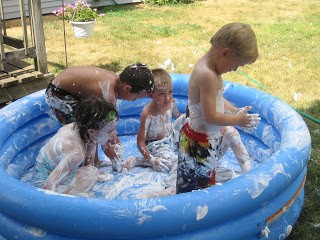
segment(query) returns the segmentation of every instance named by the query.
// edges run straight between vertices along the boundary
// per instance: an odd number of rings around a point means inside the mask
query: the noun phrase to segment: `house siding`
[[[4,14],[4,18],[7,19],[11,19],[20,18],[20,11],[19,0],[3,0]],[[86,1],[94,6],[98,7],[117,4],[123,4],[138,3],[143,1],[141,0],[102,0],[98,1],[88,0]],[[55,10],[61,6],[62,6],[62,0],[41,0],[42,15],[43,14],[48,14]],[[64,4],[69,4],[74,2],[74,0],[64,0]],[[26,0],[25,8],[26,10],[28,9],[28,5]],[[28,16],[28,13],[25,14]]]

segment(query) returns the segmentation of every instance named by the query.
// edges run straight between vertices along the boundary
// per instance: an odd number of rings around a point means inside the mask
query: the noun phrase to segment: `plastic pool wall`
[[[36,188],[19,180],[33,164],[39,150],[47,139],[55,133],[60,125],[52,116],[44,98],[44,90],[31,94],[12,103],[0,110],[0,239],[127,239],[244,239],[284,239],[290,232],[300,214],[304,199],[304,187],[307,171],[307,164],[311,148],[311,138],[307,127],[300,115],[284,102],[270,95],[255,89],[231,82],[224,81],[225,97],[238,107],[253,105],[252,112],[258,112],[262,119],[258,128],[252,133],[241,132],[241,136],[249,152],[259,164],[251,171],[221,185],[198,191],[160,198],[130,200],[106,200],[62,195]],[[139,117],[142,107],[148,99],[139,99],[134,102],[119,101],[118,105],[120,118],[117,128],[119,135],[131,135],[135,137],[139,123]],[[185,112],[189,74],[171,74],[173,81],[173,89],[180,111]]]

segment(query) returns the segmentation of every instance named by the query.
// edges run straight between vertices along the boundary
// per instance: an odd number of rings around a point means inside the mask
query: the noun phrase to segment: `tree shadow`
[[[99,11],[102,12],[118,12],[131,11],[137,8],[138,4],[139,5],[143,3],[139,2],[127,4],[122,4],[118,2],[120,0],[112,0],[115,4],[116,5],[111,5],[99,7]]]
[[[111,63],[103,64],[98,65],[97,67],[100,67],[113,72],[118,72],[122,70],[123,70],[121,65],[120,62],[116,61],[112,61]]]
[[[300,111],[300,115],[304,118],[307,124],[313,126],[313,124],[316,124],[319,129],[320,115],[320,100],[315,100],[315,101],[311,103],[308,107],[303,108],[299,108],[296,110]]]
[[[96,67],[98,67],[114,72],[118,72],[122,70],[122,68],[120,62],[116,61],[112,61],[114,62],[103,64],[101,64]],[[67,68],[66,64],[48,61],[47,64],[54,68],[54,72],[59,72]],[[67,67],[72,67],[70,66],[69,66]]]
[[[59,72],[67,67],[66,66],[65,64],[49,61],[47,61],[47,64],[53,67],[54,67],[54,68],[56,72]]]

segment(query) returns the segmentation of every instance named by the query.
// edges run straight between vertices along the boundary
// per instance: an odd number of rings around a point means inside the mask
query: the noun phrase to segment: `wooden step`
[[[15,100],[37,91],[46,88],[49,82],[54,78],[54,74],[50,73],[46,74],[34,70],[34,66],[24,62],[20,61],[7,61],[4,64],[4,70],[0,72],[0,104]]]

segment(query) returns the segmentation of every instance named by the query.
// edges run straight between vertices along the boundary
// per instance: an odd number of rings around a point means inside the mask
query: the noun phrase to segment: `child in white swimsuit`
[[[173,99],[172,90],[172,80],[169,74],[163,69],[154,69],[152,71],[154,79],[154,90],[150,95],[152,101],[147,105],[146,105],[142,111],[140,119],[140,124],[137,137],[137,145],[139,150],[143,157],[144,158],[132,158],[124,164],[124,168],[130,169],[138,165],[151,166],[154,170],[165,172],[169,171],[177,160],[177,155],[175,152],[175,142],[173,136],[172,118],[177,119],[181,114],[177,108],[175,100]]]

